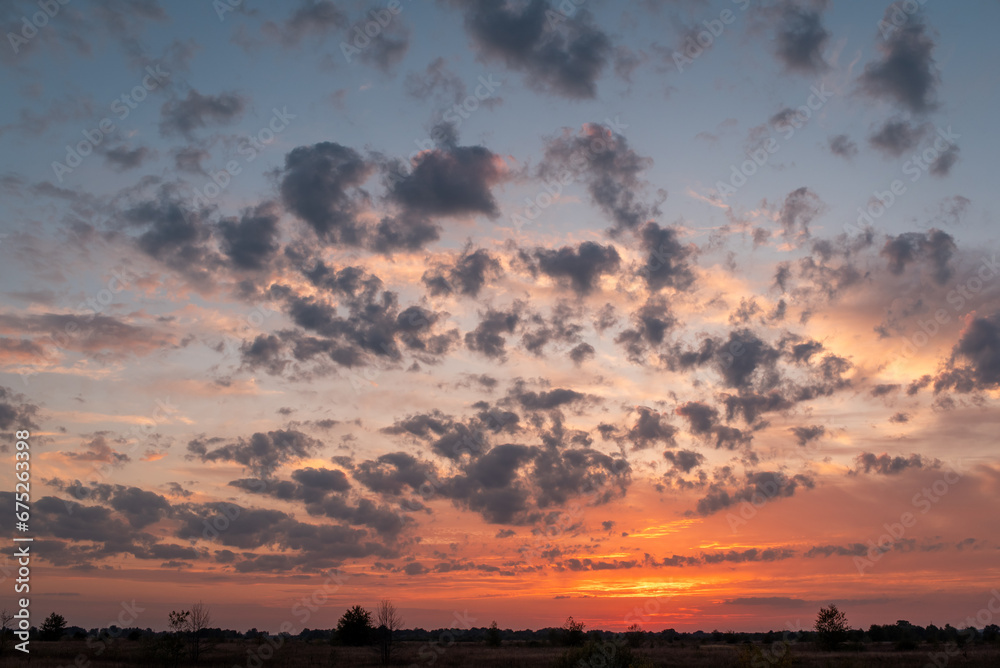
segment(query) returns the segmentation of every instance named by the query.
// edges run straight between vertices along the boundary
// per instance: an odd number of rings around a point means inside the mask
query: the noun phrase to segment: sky
[[[878,3],[813,0],[451,0],[421,1],[0,2],[0,192],[0,417],[5,507],[14,506],[15,431],[30,430],[31,609],[37,621],[56,610],[73,626],[105,626],[132,605],[137,626],[164,629],[169,612],[203,600],[223,629],[332,628],[346,607],[393,599],[407,627],[561,625],[569,614],[593,629],[761,630],[809,627],[819,607],[836,602],[854,628],[899,620],[959,626],[985,608],[998,581],[1000,282],[995,226],[997,42],[1000,3],[979,0],[956,13],[937,0]],[[2,567],[4,601],[14,602],[11,559]]]

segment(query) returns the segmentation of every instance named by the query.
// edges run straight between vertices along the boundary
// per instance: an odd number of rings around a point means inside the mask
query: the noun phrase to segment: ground
[[[745,646],[709,643],[701,644],[666,644],[633,650],[634,666],[649,667],[764,668],[787,666],[843,668],[935,666],[939,668],[965,666],[1000,666],[1000,646],[975,646],[962,651],[943,645],[923,645],[912,651],[895,651],[891,645],[866,645],[862,651],[823,652],[806,643],[791,645],[789,657],[781,657],[780,646]],[[291,640],[276,650],[265,643],[239,642],[219,644],[208,650],[197,665],[209,668],[287,668],[305,666],[365,667],[379,665],[374,648],[331,647],[328,643]],[[567,650],[561,647],[520,645],[491,648],[483,645],[457,644],[447,647],[425,643],[398,643],[394,665],[410,668],[459,668],[527,668],[556,666]],[[30,662],[8,649],[0,660],[2,666],[97,668],[127,666],[150,668],[175,665],[165,657],[153,655],[150,646],[137,641],[120,640],[113,643],[99,657],[82,641],[40,642],[32,640]],[[588,668],[598,668],[609,665],[593,660]],[[191,665],[182,661],[179,666]]]

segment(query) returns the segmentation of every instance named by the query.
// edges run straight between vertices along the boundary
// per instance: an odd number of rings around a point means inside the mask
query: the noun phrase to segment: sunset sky
[[[897,621],[959,625],[985,606],[999,582],[1000,272],[996,242],[998,2],[879,3],[814,0],[395,0],[391,2],[75,0],[45,14],[34,1],[0,2],[0,222],[0,426],[4,508],[14,508],[14,430],[31,430],[32,609],[36,625],[52,610],[84,628],[113,624],[125,602],[141,608],[135,626],[165,629],[168,612],[204,600],[223,629],[332,628],[347,606],[392,598],[408,626],[560,626],[569,614],[594,629],[764,630],[811,624],[820,606],[836,602],[854,627]],[[12,549],[5,548],[3,602],[13,602]]]

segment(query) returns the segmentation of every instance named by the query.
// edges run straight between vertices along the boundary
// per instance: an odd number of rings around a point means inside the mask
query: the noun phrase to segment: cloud
[[[614,273],[620,265],[621,259],[616,248],[611,243],[605,246],[586,240],[575,247],[567,246],[557,249],[536,248],[531,255],[531,259],[537,263],[537,270],[543,274],[555,279],[568,281],[569,287],[580,296],[585,296],[595,290],[601,276]]]
[[[490,281],[499,278],[504,273],[499,260],[484,249],[472,250],[471,246],[467,246],[450,267],[440,263],[424,272],[421,279],[432,296],[457,294],[470,297],[477,297],[484,286]]]
[[[348,25],[347,17],[334,1],[328,0],[302,0],[289,18],[280,24],[269,21],[262,26],[263,33],[287,47],[297,46],[305,38],[315,36],[321,41],[331,34]]]
[[[224,92],[217,95],[203,95],[192,88],[184,99],[173,98],[164,103],[161,108],[160,133],[164,136],[179,134],[189,138],[194,130],[208,127],[212,125],[226,125],[234,122],[241,118],[248,105],[248,100],[235,92]]]
[[[927,134],[929,125],[925,124],[915,125],[904,119],[896,117],[887,121],[873,134],[869,138],[870,145],[889,156],[898,158],[908,151],[914,149]]]
[[[702,402],[687,402],[676,409],[677,414],[688,419],[691,435],[698,436],[710,441],[714,439],[715,448],[722,448],[733,449],[750,441],[753,436],[739,429],[720,424],[718,410]]]
[[[890,99],[912,112],[920,114],[936,108],[936,90],[939,80],[933,56],[935,44],[928,34],[923,18],[919,13],[908,15],[906,23],[891,33],[879,47],[882,58],[866,65],[859,81],[861,90],[872,98]],[[883,21],[892,25],[892,4],[886,11]]]
[[[140,250],[182,275],[200,289],[209,289],[214,282],[216,272],[222,265],[223,259],[216,251],[212,242],[213,230],[202,212],[188,210],[184,204],[174,199],[170,192],[162,191],[157,198],[144,201],[123,212],[122,217],[129,226],[145,230],[134,240]]]
[[[405,173],[398,164],[387,167],[389,188],[388,198],[411,216],[451,216],[456,217],[479,214],[492,218],[499,216],[499,209],[491,189],[509,178],[508,170],[502,158],[482,146],[459,146],[451,126],[439,126],[431,135],[442,137],[435,148],[422,151],[414,157],[409,172]]]
[[[481,320],[475,329],[465,335],[465,343],[469,350],[480,353],[491,359],[504,359],[506,354],[506,340],[502,334],[512,334],[520,321],[519,310],[516,306],[506,311],[489,308],[485,314],[481,314]]]
[[[797,426],[790,429],[796,438],[799,446],[806,446],[809,442],[818,440],[826,434],[826,428],[821,425],[816,425],[812,426]]]
[[[366,161],[353,149],[331,142],[322,142],[313,145],[297,147],[286,155],[280,188],[282,200],[287,208],[311,227],[321,239],[351,246],[361,246],[366,236],[365,226],[358,217],[367,201],[367,195],[359,188],[374,171],[375,165]]]
[[[727,488],[719,483],[713,483],[710,487],[708,494],[697,502],[696,513],[700,515],[709,515],[741,502],[759,503],[766,501],[792,496],[801,487],[811,490],[815,484],[810,475],[798,474],[790,477],[779,471],[752,471],[745,474],[745,481],[741,488]]]
[[[841,134],[829,137],[828,144],[830,149],[833,154],[841,157],[850,158],[854,157],[858,152],[857,144],[845,134]]]
[[[695,451],[689,450],[682,450],[678,451],[666,451],[664,454],[665,458],[672,463],[672,468],[677,471],[682,471],[685,473],[689,473],[695,468],[703,463],[705,459],[703,455]]]
[[[112,148],[107,148],[104,152],[105,161],[114,169],[119,172],[137,168],[141,166],[148,160],[156,157],[156,151],[147,147],[140,146],[130,150],[126,145],[120,145]]]
[[[640,274],[645,280],[650,290],[655,291],[668,287],[681,291],[687,290],[694,282],[694,274],[688,261],[693,252],[693,248],[680,243],[677,229],[670,227],[661,228],[657,223],[651,221],[640,227],[639,236],[642,250],[647,253],[645,262],[640,269]]]
[[[265,268],[281,247],[278,241],[278,215],[277,206],[270,202],[265,202],[243,212],[239,219],[229,218],[219,223],[223,251],[238,269],[259,270]]]
[[[952,388],[959,392],[990,389],[1000,386],[1000,312],[988,316],[970,317],[955,346],[945,368],[934,381],[935,393],[945,389]]]
[[[259,478],[265,479],[270,477],[280,465],[296,459],[306,458],[318,451],[323,445],[320,441],[293,429],[271,431],[266,433],[257,432],[248,439],[240,438],[224,445],[218,445],[226,439],[200,437],[189,442],[187,448],[190,457],[195,457],[204,462],[226,461],[240,464]]]
[[[458,5],[464,8],[466,30],[479,52],[487,58],[501,60],[508,67],[525,73],[528,85],[538,90],[576,99],[596,98],[596,81],[609,61],[612,48],[610,39],[594,24],[587,10],[577,9],[569,19],[545,0],[534,0],[518,5],[511,5],[489,0],[472,0]]]
[[[546,141],[544,157],[537,171],[539,179],[551,182],[558,181],[563,182],[577,178],[584,180],[591,199],[614,223],[614,230],[635,229],[660,213],[658,206],[641,201],[647,185],[640,175],[653,164],[651,159],[640,155],[630,148],[626,138],[612,129],[595,123],[585,123],[577,134],[572,134],[567,130],[561,135]],[[665,198],[665,193],[661,190],[658,195]]]
[[[825,7],[825,2],[818,2],[819,9],[786,0],[775,8],[777,31],[775,42],[777,56],[787,71],[808,74],[818,74],[829,68],[822,56],[823,49],[831,34],[822,25],[822,11]]]
[[[636,408],[637,416],[635,421],[624,434],[624,440],[632,444],[632,450],[640,450],[648,448],[658,443],[670,446],[675,445],[675,435],[678,429],[667,421],[666,416],[645,406],[640,406]]]
[[[953,237],[947,233],[933,228],[927,233],[911,232],[889,237],[880,252],[881,256],[887,259],[890,272],[896,275],[902,274],[907,265],[918,260],[926,260],[931,264],[934,280],[940,285],[946,284],[955,273],[950,262],[956,250],[956,245]]]
[[[13,431],[26,429],[31,430],[38,430],[39,426],[35,421],[38,417],[39,409],[37,405],[30,403],[24,395],[17,393],[8,387],[0,386],[0,430]]]
[[[403,87],[406,93],[416,99],[424,101],[433,98],[449,105],[460,104],[466,97],[466,87],[462,79],[448,68],[445,58],[439,57],[428,64],[423,73],[415,72],[408,73],[403,82]]]
[[[918,454],[912,454],[908,458],[900,456],[893,457],[887,454],[877,455],[868,452],[864,452],[855,458],[856,468],[849,473],[856,475],[860,473],[873,473],[881,475],[893,475],[898,474],[907,469],[937,468],[940,464],[937,460],[928,462]]]
[[[809,237],[809,224],[820,214],[826,210],[826,206],[816,193],[805,187],[801,187],[788,194],[779,213],[779,222],[782,226],[786,237],[801,235],[803,237]]]

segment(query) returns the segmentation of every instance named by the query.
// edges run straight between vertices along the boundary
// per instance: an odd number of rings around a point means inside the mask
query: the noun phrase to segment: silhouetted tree
[[[0,654],[1,656],[6,648],[8,633],[8,626],[14,619],[14,613],[10,612],[7,608],[3,608],[0,612]]]
[[[369,644],[372,631],[372,625],[371,614],[361,606],[356,605],[345,612],[338,622],[336,637],[342,644],[352,646],[361,646]]]
[[[42,640],[59,640],[62,636],[67,624],[64,617],[53,612],[44,620],[40,630],[40,636]]]
[[[502,637],[501,632],[495,620],[494,620],[486,633],[486,642],[491,647],[500,647],[502,642]]]
[[[211,622],[211,617],[210,610],[201,602],[192,606],[183,629],[188,635],[188,639],[190,651],[190,655],[193,662],[197,662],[204,648],[203,639],[204,632],[208,627]]]
[[[402,626],[402,619],[394,605],[387,599],[382,599],[376,609],[376,616],[377,634],[382,665],[389,665],[392,651],[392,640],[393,632],[399,630]]]
[[[816,619],[815,628],[818,634],[820,645],[829,650],[836,649],[846,637],[848,629],[846,614],[838,610],[835,604],[831,604],[828,608],[821,608]]]
[[[572,616],[568,616],[564,627],[565,631],[565,641],[567,645],[575,647],[584,645],[585,637],[584,631],[585,624],[580,622],[576,622]]]

